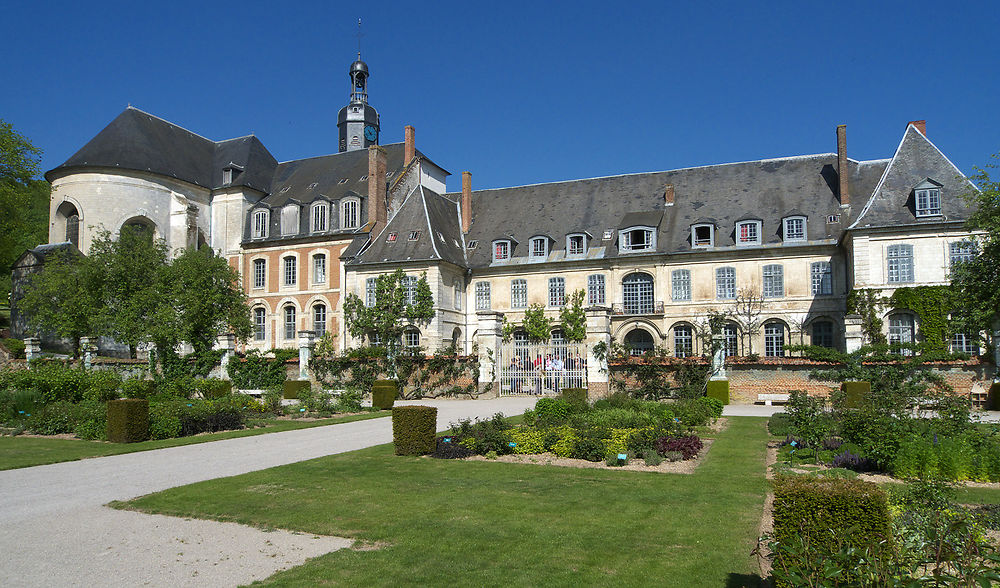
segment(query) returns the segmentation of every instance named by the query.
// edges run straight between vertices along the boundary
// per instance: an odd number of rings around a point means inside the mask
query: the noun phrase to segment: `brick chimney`
[[[409,124],[404,127],[404,158],[403,162],[404,166],[409,164],[415,156],[415,128]]]
[[[667,184],[664,189],[664,202],[666,206],[673,206],[674,202],[674,188],[672,184]]]
[[[909,121],[908,126],[912,125],[922,134],[926,137],[927,136],[926,127],[926,120],[919,120],[915,121]]]
[[[372,235],[376,235],[386,224],[387,214],[387,187],[386,178],[387,158],[385,149],[373,144],[369,149],[368,196],[368,222],[372,224],[370,230]]]
[[[467,171],[462,171],[462,194],[460,207],[461,213],[462,232],[467,234],[470,229],[472,221],[471,196],[472,189],[471,186],[471,172]]]
[[[849,172],[846,143],[846,125],[837,125],[837,132],[838,175],[839,183],[839,194],[841,206],[847,206],[850,204],[848,178]]]

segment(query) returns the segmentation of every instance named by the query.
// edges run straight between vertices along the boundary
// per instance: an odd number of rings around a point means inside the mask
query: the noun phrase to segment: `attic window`
[[[915,188],[915,208],[917,217],[936,216],[941,214],[941,208],[940,187],[929,181],[924,181]]]
[[[386,177],[387,179],[392,177],[393,173],[392,171],[388,171],[387,173],[386,171]]]
[[[233,177],[233,168],[224,168],[223,171],[223,177],[222,181],[223,185],[228,185],[232,183]]]
[[[420,235],[420,231],[412,231],[409,233],[408,240],[411,241],[416,241],[418,240]]]
[[[286,193],[290,188],[290,186],[286,186],[280,189],[279,193]]]
[[[736,224],[736,239],[737,245],[745,246],[750,245],[759,245],[761,242],[761,221],[753,220],[741,221]]]
[[[318,183],[316,182],[312,182],[314,183],[309,184],[307,188],[309,190],[311,190],[317,187],[318,185]]]
[[[691,226],[692,234],[692,247],[697,248],[710,247],[714,247],[714,226],[711,224],[699,224]]]
[[[388,233],[386,241],[388,243],[392,243],[396,241],[397,236],[397,232],[393,231]]]
[[[252,231],[252,238],[265,238],[268,236],[269,216],[269,210],[257,210],[253,212]]]
[[[802,216],[792,216],[783,219],[783,239],[786,242],[801,241],[806,241],[806,217]]]
[[[603,240],[607,241],[612,239],[614,235],[614,231],[612,229],[608,229],[603,232],[602,239]]]
[[[442,233],[441,232],[437,232],[437,235],[440,242],[445,242],[445,239]]]
[[[619,250],[623,252],[642,252],[655,250],[655,234],[652,227],[638,226],[620,231]]]
[[[827,223],[830,224],[839,223],[840,221],[840,215],[838,214],[832,214],[834,215],[829,215],[827,219]]]
[[[470,240],[468,243],[468,248],[471,249],[475,249],[478,245],[478,240]]]
[[[364,175],[358,180],[361,181],[366,181],[368,178],[368,174]]]
[[[580,234],[572,234],[567,237],[567,256],[579,256],[584,254],[586,250],[586,235]]]
[[[547,258],[548,248],[548,239],[545,237],[535,237],[531,239],[530,246],[530,257],[537,260]]]
[[[348,182],[348,178],[341,178],[338,182],[338,184],[344,184]]]
[[[494,261],[502,261],[510,259],[510,241],[504,240],[499,241],[495,241],[494,246],[493,257]]]

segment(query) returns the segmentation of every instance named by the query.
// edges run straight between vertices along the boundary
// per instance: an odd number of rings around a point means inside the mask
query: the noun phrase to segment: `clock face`
[[[373,126],[369,125],[364,128],[364,132],[365,138],[369,141],[376,141],[378,136],[377,129]]]

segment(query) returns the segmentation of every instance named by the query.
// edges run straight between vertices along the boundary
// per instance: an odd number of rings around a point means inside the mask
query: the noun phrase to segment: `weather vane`
[[[361,28],[362,24],[362,20],[360,17],[358,20],[358,30],[357,34],[358,40],[358,58],[360,61],[361,55],[361,39],[363,35]]]

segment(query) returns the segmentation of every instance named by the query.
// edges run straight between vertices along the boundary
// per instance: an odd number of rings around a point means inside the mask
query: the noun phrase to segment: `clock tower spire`
[[[349,103],[339,111],[338,118],[339,140],[339,152],[350,151],[364,149],[372,145],[377,145],[379,137],[379,116],[376,110],[368,104],[367,87],[369,72],[367,64],[361,60],[360,43],[360,18],[359,20],[359,49],[357,59],[349,68],[349,76],[351,80],[351,90]]]

